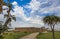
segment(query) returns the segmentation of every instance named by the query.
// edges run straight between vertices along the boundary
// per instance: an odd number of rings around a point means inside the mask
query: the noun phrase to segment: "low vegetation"
[[[24,33],[26,32],[7,32],[5,33],[4,33],[3,37],[4,35],[4,39],[18,39],[26,35],[31,34],[28,32]]]
[[[37,39],[52,39],[52,33],[50,32],[46,33],[42,33],[37,36]],[[55,39],[60,39],[60,32],[55,32]]]

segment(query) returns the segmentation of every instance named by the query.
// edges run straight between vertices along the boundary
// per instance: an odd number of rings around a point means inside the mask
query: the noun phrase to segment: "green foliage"
[[[6,32],[4,36],[6,37],[3,39],[18,39],[22,37],[23,36],[30,34],[29,32],[25,33],[26,32],[7,32],[7,35]]]
[[[4,39],[5,38],[1,35],[0,34],[0,39]]]
[[[49,15],[51,16],[47,16],[43,18],[44,23],[49,25],[53,25],[58,23],[59,21],[60,23],[60,17],[53,15]]]
[[[8,9],[7,14],[4,15],[3,13],[4,17],[5,19],[6,17],[6,21],[3,22],[5,23],[0,23],[0,34],[1,36],[1,32],[2,33],[7,30],[8,30],[8,25],[12,26],[11,25],[11,23],[12,19],[16,21],[16,19],[14,15],[11,15],[10,11],[12,10],[12,3],[11,5],[10,0],[6,0],[10,3],[5,3],[4,0],[0,0],[0,15],[2,12],[2,10],[6,10],[7,9],[2,9],[2,6],[5,5],[9,7],[9,11]],[[2,26],[2,24],[3,24],[3,25]],[[1,38],[2,37],[0,37],[0,38]]]
[[[2,32],[2,24],[0,22],[0,35]]]
[[[37,36],[37,39],[52,39],[52,33],[50,32],[46,33],[43,33]],[[60,39],[60,32],[55,32],[55,39]]]
[[[49,25],[51,28],[53,36],[53,39],[55,39],[54,29],[55,25],[59,23],[60,21],[60,17],[53,15],[49,15],[51,16],[47,16],[43,18],[44,23]]]

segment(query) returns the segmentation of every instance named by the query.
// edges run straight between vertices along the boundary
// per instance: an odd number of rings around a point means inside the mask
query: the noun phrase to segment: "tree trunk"
[[[54,29],[54,25],[52,31],[53,39],[55,39]]]
[[[53,39],[55,39],[55,37],[54,30],[52,31],[53,37]]]

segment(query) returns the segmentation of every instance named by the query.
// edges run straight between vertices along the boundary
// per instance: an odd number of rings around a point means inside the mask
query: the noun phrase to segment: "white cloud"
[[[18,27],[42,27],[42,25],[38,24],[31,23],[27,22],[16,22],[12,23],[13,25],[12,26],[13,28]]]
[[[12,13],[18,17],[22,18],[24,20],[28,19],[25,17],[23,7],[19,6],[18,6],[17,2],[13,2],[12,4],[14,5],[14,10],[13,8],[14,12],[11,11],[11,13]],[[15,3],[16,3],[16,4],[15,5]]]
[[[33,9],[31,10],[37,10],[39,8],[40,4],[41,3],[36,0],[32,0],[30,3],[30,6],[29,7]]]
[[[30,27],[29,25],[37,27],[37,26],[39,27],[38,24],[42,26],[44,26],[44,24],[42,20],[43,17],[38,15],[37,15],[37,13],[43,13],[44,14],[44,13],[46,14],[50,12],[58,11],[59,10],[60,13],[60,6],[56,6],[58,3],[57,3],[58,1],[55,0],[33,0],[29,3],[29,5],[23,6],[24,7],[18,6],[17,2],[14,2],[12,3],[14,5],[14,9],[13,10],[15,11],[13,13],[18,16],[17,17],[20,17],[24,21],[28,23],[22,23],[22,24],[20,23],[20,21],[18,22],[19,24],[17,24],[16,26],[18,25],[18,26],[29,26]],[[24,14],[26,12],[23,10],[23,7],[25,8],[29,8],[32,9],[31,13],[30,13],[30,17],[26,17],[26,15]],[[52,3],[53,2],[53,4],[52,4],[49,7],[47,6],[47,7],[41,8],[41,6],[42,4],[46,4],[50,2]],[[32,24],[29,24],[28,22],[32,23]],[[38,11],[38,12],[35,12]],[[36,26],[35,26],[36,23]],[[19,24],[21,24],[19,25]],[[22,25],[22,24],[24,24]],[[42,2],[43,1],[43,2]],[[54,1],[55,1],[55,2]],[[60,14],[59,14],[60,15]]]
[[[45,14],[50,13],[52,12],[53,13],[57,12],[55,13],[59,13],[59,15],[60,15],[59,11],[60,13],[60,6],[57,4],[59,4],[59,0],[58,1],[54,0],[53,1],[51,0],[47,0],[43,2],[40,2],[40,0],[39,1],[35,0],[32,0],[30,3],[30,5],[26,5],[26,8],[31,8],[32,9],[31,13],[32,11],[31,15],[33,19],[29,19],[34,23],[39,23],[43,21],[39,21],[42,19],[37,20],[37,18],[35,17],[36,18],[36,19],[33,18],[33,14],[35,16],[35,14],[37,14],[39,12],[40,13],[44,13],[42,14],[47,13]],[[48,2],[52,3],[49,7],[41,8],[40,6],[43,4],[49,3]],[[38,12],[37,13],[35,13],[37,10]],[[41,17],[42,17],[42,16],[41,15]],[[43,23],[42,22],[42,24],[43,24]]]
[[[8,6],[2,6],[2,14],[0,14],[0,21],[6,22],[4,21],[7,19],[4,18],[4,14],[7,14],[8,9],[9,10]]]
[[[36,24],[40,24],[40,25],[44,26],[44,25],[43,21],[42,21],[40,16],[36,15],[35,17],[31,17],[29,20],[29,22]]]
[[[29,5],[24,6],[27,8],[31,8],[32,9],[31,13],[32,13],[37,10],[39,9],[40,3],[39,1],[35,0],[31,0],[31,3],[30,1]]]
[[[15,1],[11,4],[16,5],[17,5],[17,2]]]
[[[8,6],[2,6],[3,12],[3,14],[7,14],[8,9],[9,10]]]
[[[30,3],[30,5],[26,5],[26,8],[31,8],[32,9],[31,14],[31,16],[34,15],[36,11],[39,11],[35,14],[39,13],[44,13],[42,14],[46,13],[45,14],[52,12],[50,13],[56,13],[54,11],[58,11],[59,10],[60,11],[58,8],[59,6],[60,8],[59,4],[59,0],[58,1],[54,0],[32,0]],[[46,5],[46,3],[50,3],[51,5],[44,8],[41,8],[41,5],[44,4]],[[42,1],[43,1],[43,2],[42,3]],[[56,9],[57,9],[58,10],[56,10]]]
[[[4,17],[1,13],[0,15],[0,21],[3,21],[4,19]]]
[[[60,6],[54,7],[50,6],[52,7],[44,8],[38,11],[44,14],[44,13],[48,14],[46,13],[59,13],[60,11]]]
[[[39,25],[43,25],[43,22],[40,20],[39,15],[38,17],[37,15],[35,19],[33,16],[28,17],[30,18],[26,17],[25,13],[24,15],[25,10],[24,12],[23,7],[19,6],[18,6],[17,2],[13,2],[12,4],[14,5],[14,10],[13,8],[14,12],[10,12],[16,15],[18,17],[20,17],[23,21],[27,22],[27,23],[23,23],[23,25],[21,24],[20,23],[15,26],[18,26],[19,24],[22,25],[19,27],[23,26],[26,26],[26,28],[29,24],[30,26],[29,27],[34,25],[35,23],[37,27],[38,23]],[[36,10],[38,10],[38,9],[40,5],[40,3],[36,0],[32,0],[29,7],[28,5],[27,7],[32,9],[32,12]],[[28,23],[28,22],[32,23],[31,24],[31,25]],[[26,9],[26,6],[25,7]],[[40,24],[40,22],[41,22],[41,23]],[[27,25],[25,25],[25,24],[26,24]]]

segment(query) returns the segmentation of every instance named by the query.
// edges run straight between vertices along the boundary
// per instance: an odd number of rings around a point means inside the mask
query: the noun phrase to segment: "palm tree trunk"
[[[54,25],[52,31],[53,39],[55,39],[54,29]]]
[[[8,24],[11,20],[11,18],[8,18],[5,23],[4,26],[7,26]]]
[[[55,37],[54,30],[52,31],[53,37],[53,39],[55,39]]]

